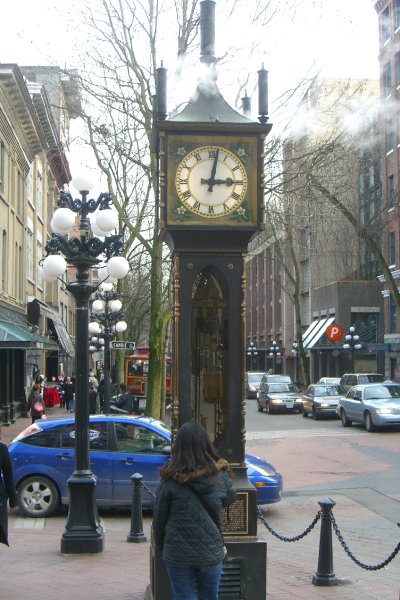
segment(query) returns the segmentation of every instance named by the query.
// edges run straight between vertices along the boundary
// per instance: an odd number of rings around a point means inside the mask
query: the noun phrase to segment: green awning
[[[35,348],[47,350],[54,350],[58,348],[58,344],[54,341],[40,335],[32,332],[24,325],[12,323],[4,321],[0,321],[0,349],[14,349]]]

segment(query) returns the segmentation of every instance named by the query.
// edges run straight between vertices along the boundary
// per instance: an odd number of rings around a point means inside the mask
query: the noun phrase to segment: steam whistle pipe
[[[320,586],[329,586],[338,585],[339,582],[333,571],[332,531],[331,512],[336,503],[331,499],[327,498],[319,501],[322,513],[321,518],[320,541],[319,548],[318,569],[312,579],[312,584]]]
[[[210,64],[216,62],[215,53],[215,0],[202,0],[200,3],[200,42],[201,54],[200,61]]]
[[[161,62],[161,67],[156,69],[156,108],[157,116],[158,120],[165,120],[167,117],[167,69],[163,67],[163,62]]]

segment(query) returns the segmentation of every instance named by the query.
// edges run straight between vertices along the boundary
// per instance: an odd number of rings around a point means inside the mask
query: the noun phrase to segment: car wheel
[[[263,412],[263,408],[260,404],[259,400],[257,399],[258,412]]]
[[[366,412],[364,417],[364,421],[365,427],[367,432],[372,432],[376,431],[376,428],[373,423],[372,420],[371,414],[368,412]]]
[[[316,410],[315,406],[313,406],[312,409],[312,417],[314,420],[318,420],[319,418],[319,416]]]
[[[341,409],[340,416],[341,416],[341,420],[343,427],[348,427],[352,425],[352,421],[348,419],[345,413],[344,409]]]
[[[305,418],[309,417],[308,416],[308,412],[304,410],[304,407],[302,410],[302,416]]]
[[[21,511],[27,516],[36,518],[49,516],[54,513],[60,502],[60,495],[58,489],[51,480],[43,476],[38,475],[29,477],[22,481],[18,488],[18,501]]]

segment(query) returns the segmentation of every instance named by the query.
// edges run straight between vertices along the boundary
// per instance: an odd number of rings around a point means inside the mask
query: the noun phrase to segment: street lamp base
[[[66,528],[61,540],[61,553],[66,554],[75,554],[98,553],[103,552],[104,540],[104,532],[99,520],[95,498],[95,493],[96,479],[93,473],[89,472],[83,473],[73,473],[68,482],[70,497],[70,504]]]

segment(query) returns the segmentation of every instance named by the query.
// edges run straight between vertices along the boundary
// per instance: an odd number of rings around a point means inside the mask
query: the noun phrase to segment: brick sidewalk
[[[101,511],[101,517],[105,532],[104,552],[96,555],[60,555],[60,545],[66,519],[66,513],[50,518],[36,520],[10,515],[10,548],[0,545],[0,600],[20,600],[28,594],[30,600],[66,600],[74,597],[89,600],[143,600],[145,590],[149,582],[149,541],[138,544],[125,541],[130,529],[130,514]],[[295,543],[283,542],[272,536],[259,520],[259,537],[268,541],[267,560],[267,600],[285,600],[289,598],[309,600],[399,600],[399,554],[384,570],[370,571],[362,569],[351,561],[333,533],[333,556],[334,570],[341,585],[329,587],[316,587],[310,582],[317,569],[318,559],[320,524],[306,537]],[[334,515],[345,540],[356,557],[364,563],[377,564],[386,559],[399,541],[399,530],[394,523],[346,496],[336,492],[331,496],[336,502]],[[306,495],[285,495],[281,502],[266,509],[265,514],[269,525],[284,536],[290,537],[302,532],[312,520],[319,508],[318,502],[324,494],[311,492]],[[27,418],[2,429],[2,441],[7,442],[32,421]],[[145,535],[150,539],[151,516],[146,514],[143,521]],[[63,414],[63,409],[51,409],[53,414]]]

